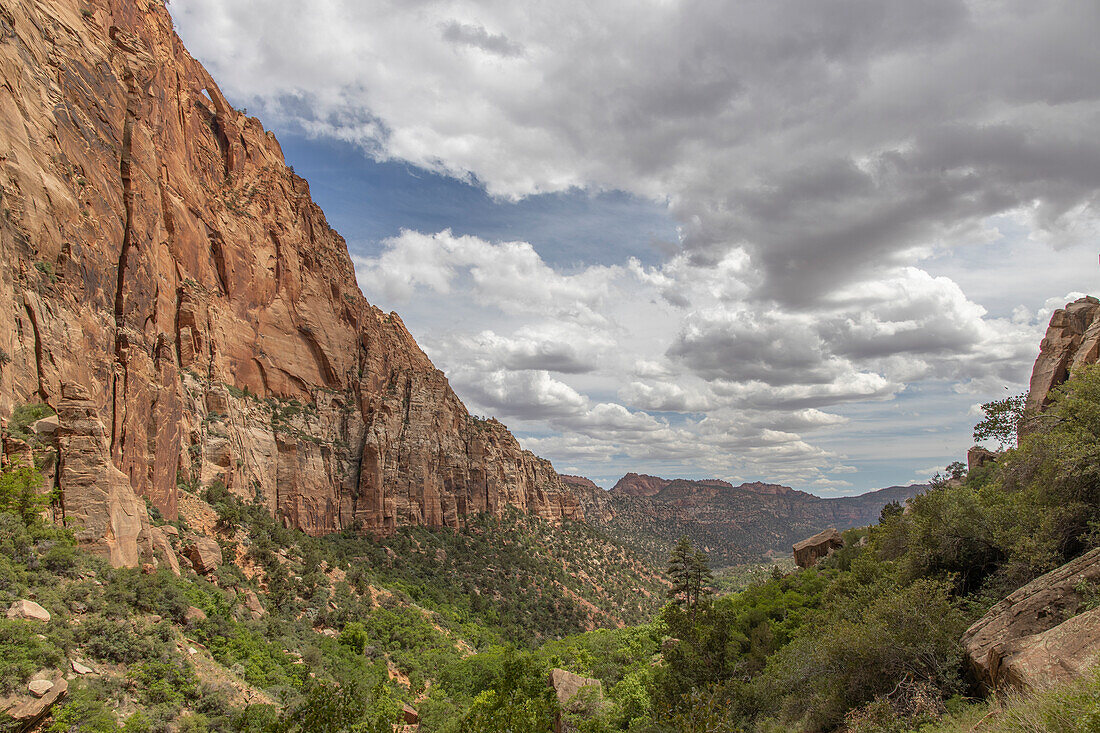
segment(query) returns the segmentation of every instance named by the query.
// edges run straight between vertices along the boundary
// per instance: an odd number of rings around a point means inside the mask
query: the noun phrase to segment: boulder
[[[71,662],[72,671],[76,674],[81,676],[94,673],[94,669],[79,661],[74,659]]]
[[[567,714],[586,716],[596,712],[602,704],[602,683],[597,679],[589,678],[558,668],[550,670],[549,685],[554,692],[562,711]],[[554,720],[554,733],[566,733],[575,729],[566,717],[559,713]]]
[[[994,452],[979,446],[973,446],[967,452],[967,469],[970,471],[985,465],[996,461],[997,454]]]
[[[221,549],[216,540],[208,537],[194,537],[186,546],[184,552],[186,556],[190,561],[195,571],[200,574],[207,574],[217,569],[223,561]]]
[[[262,617],[266,614],[265,608],[255,592],[250,589],[244,591],[242,595],[244,605],[250,613],[253,619],[258,619]]]
[[[16,698],[12,705],[3,712],[15,722],[14,729],[24,731],[29,729],[42,719],[54,704],[65,696],[69,684],[60,674],[56,674],[48,683],[50,687],[42,696],[28,695],[22,695]]]
[[[793,552],[795,561],[798,566],[804,568],[812,567],[820,558],[828,556],[835,550],[843,547],[843,540],[836,528],[829,528],[809,538],[803,540],[793,545]]]
[[[207,620],[207,616],[204,611],[196,607],[189,606],[184,615],[185,621],[198,623]]]
[[[48,611],[34,601],[25,599],[21,599],[14,602],[9,608],[7,612],[7,618],[16,618],[49,622],[51,617]]]
[[[1100,549],[1095,549],[1025,585],[994,606],[965,632],[962,642],[969,667],[982,686],[990,690],[1009,686],[1034,688],[1073,677],[1090,664],[1100,660],[1100,614],[1093,610],[1082,613],[1084,600],[1081,590],[1092,584],[1100,584]]]
[[[1100,608],[1079,614],[1044,632],[1010,641],[999,648],[1000,666],[997,673],[1002,685],[1022,689],[1037,690],[1049,685],[1073,680],[1083,675],[1100,662]]]
[[[54,414],[38,420],[31,424],[30,428],[43,443],[54,445],[60,423],[58,416]]]
[[[402,720],[407,725],[418,725],[419,721],[419,715],[417,710],[407,704],[403,704],[402,709]]]

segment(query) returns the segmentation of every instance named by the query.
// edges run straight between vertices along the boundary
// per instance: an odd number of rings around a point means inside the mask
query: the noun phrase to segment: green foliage
[[[907,685],[916,690],[935,690],[937,695],[951,694],[958,689],[962,654],[959,640],[968,623],[951,597],[949,585],[926,579],[900,586],[887,575],[871,585],[858,586],[850,596],[839,597],[769,661],[767,668],[756,684],[760,699],[782,719],[805,730],[828,730],[840,724],[848,711]]]
[[[119,729],[115,712],[106,705],[108,695],[99,681],[74,681],[70,686],[66,700],[53,713],[53,722],[48,729],[49,733],[113,733]],[[130,725],[123,730],[134,730]]]
[[[38,670],[58,666],[64,657],[64,650],[48,638],[43,639],[39,638],[43,629],[41,622],[28,620],[0,618],[0,693],[6,693],[23,684]]]
[[[55,411],[48,404],[37,402],[33,402],[16,406],[8,425],[9,432],[12,436],[30,444],[34,446],[38,445],[38,438],[33,432],[28,430],[29,426],[41,419],[54,415]]]
[[[1100,730],[1100,666],[1080,679],[1028,694],[1010,693],[992,704],[978,704],[954,711],[938,723],[926,725],[920,729],[920,733],[968,733],[977,730],[987,733],[1095,733]]]
[[[1019,425],[1024,417],[1024,409],[1027,397],[1025,393],[983,404],[981,408],[985,417],[974,427],[973,436],[976,441],[994,440],[1002,448],[1015,446],[1017,439]]]
[[[666,594],[678,606],[686,611],[693,620],[700,607],[705,605],[709,596],[712,592],[711,585],[713,578],[709,568],[708,556],[703,552],[694,548],[689,537],[682,535],[671,552],[666,573],[671,584]]]
[[[350,648],[356,654],[362,654],[369,638],[361,622],[351,622],[345,626],[340,635],[339,639],[340,643]]]
[[[49,502],[49,496],[38,493],[43,481],[42,476],[31,466],[9,466],[0,471],[0,512],[13,514],[21,518],[25,524],[31,524],[37,521],[39,515]]]
[[[313,681],[307,686],[299,702],[284,714],[275,728],[280,733],[313,733],[320,731],[359,733],[392,733],[394,725],[398,720],[401,709],[389,686],[381,683],[369,690],[354,684],[339,686],[322,681]]]

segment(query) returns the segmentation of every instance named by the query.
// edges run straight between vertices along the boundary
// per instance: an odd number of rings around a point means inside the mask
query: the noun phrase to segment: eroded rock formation
[[[1040,352],[1033,368],[1026,405],[1026,412],[1035,414],[1050,402],[1050,391],[1065,382],[1074,371],[1084,365],[1095,363],[1100,355],[1100,300],[1089,296],[1067,304],[1065,308],[1056,310],[1052,315],[1047,331],[1040,345]]]
[[[320,534],[354,524],[381,533],[403,524],[460,526],[467,514],[515,507],[549,518],[575,515],[579,504],[547,462],[521,449],[503,424],[473,419],[397,317],[371,306],[358,291],[346,245],[311,199],[307,183],[287,168],[275,137],[229,103],[200,64],[181,45],[164,4],[155,0],[12,0],[0,10],[0,322],[0,415],[22,402],[40,400],[58,409],[64,517],[116,562],[132,564],[142,548],[144,497],[169,519],[177,516],[177,485],[223,483],[238,496],[257,498],[307,532]],[[107,476],[105,482],[90,481],[93,469]]]
[[[797,543],[792,546],[794,560],[799,567],[806,568],[811,567],[816,564],[819,559],[826,557],[834,551],[843,547],[844,543],[841,535],[836,528],[829,528]]]
[[[1079,676],[1086,669],[1100,661],[1100,609],[1087,609],[1089,594],[1100,588],[1100,549],[1095,549],[1023,586],[995,605],[966,631],[962,640],[969,664],[976,677],[988,688],[995,689],[1007,686],[1038,688]]]

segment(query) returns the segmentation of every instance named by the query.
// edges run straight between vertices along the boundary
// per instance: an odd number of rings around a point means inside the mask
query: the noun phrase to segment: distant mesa
[[[666,478],[629,472],[609,491],[590,498],[578,491],[587,518],[601,520],[618,537],[649,549],[654,559],[663,562],[663,554],[683,533],[708,553],[714,566],[732,565],[789,552],[794,543],[820,531],[822,527],[835,527],[838,531],[876,523],[884,506],[892,502],[902,503],[927,489],[927,483],[891,487],[851,497],[824,498],[783,485],[756,481],[735,486],[720,479],[695,480]]]

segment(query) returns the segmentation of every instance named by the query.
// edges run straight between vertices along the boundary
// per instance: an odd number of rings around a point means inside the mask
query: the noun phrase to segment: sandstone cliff
[[[1100,354],[1100,300],[1089,296],[1067,304],[1065,308],[1056,310],[1052,315],[1048,328],[1040,346],[1040,352],[1033,367],[1026,404],[1026,411],[1034,415],[1050,401],[1050,391],[1065,382],[1074,371],[1084,365],[1096,363]]]
[[[468,514],[516,507],[551,519],[578,513],[578,502],[547,462],[522,449],[501,423],[473,419],[395,314],[374,309],[359,292],[345,244],[310,198],[308,184],[288,169],[274,135],[228,103],[206,72],[183,48],[164,5],[154,0],[13,0],[0,7],[0,415],[29,400],[61,408],[60,470],[56,472],[66,519],[90,542],[119,562],[132,563],[146,520],[132,515],[142,496],[168,518],[176,517],[178,486],[223,482],[235,493],[260,500],[308,533],[326,533],[357,523],[366,531],[385,532],[405,523],[460,527]],[[107,475],[102,486],[88,479],[97,470]]]

